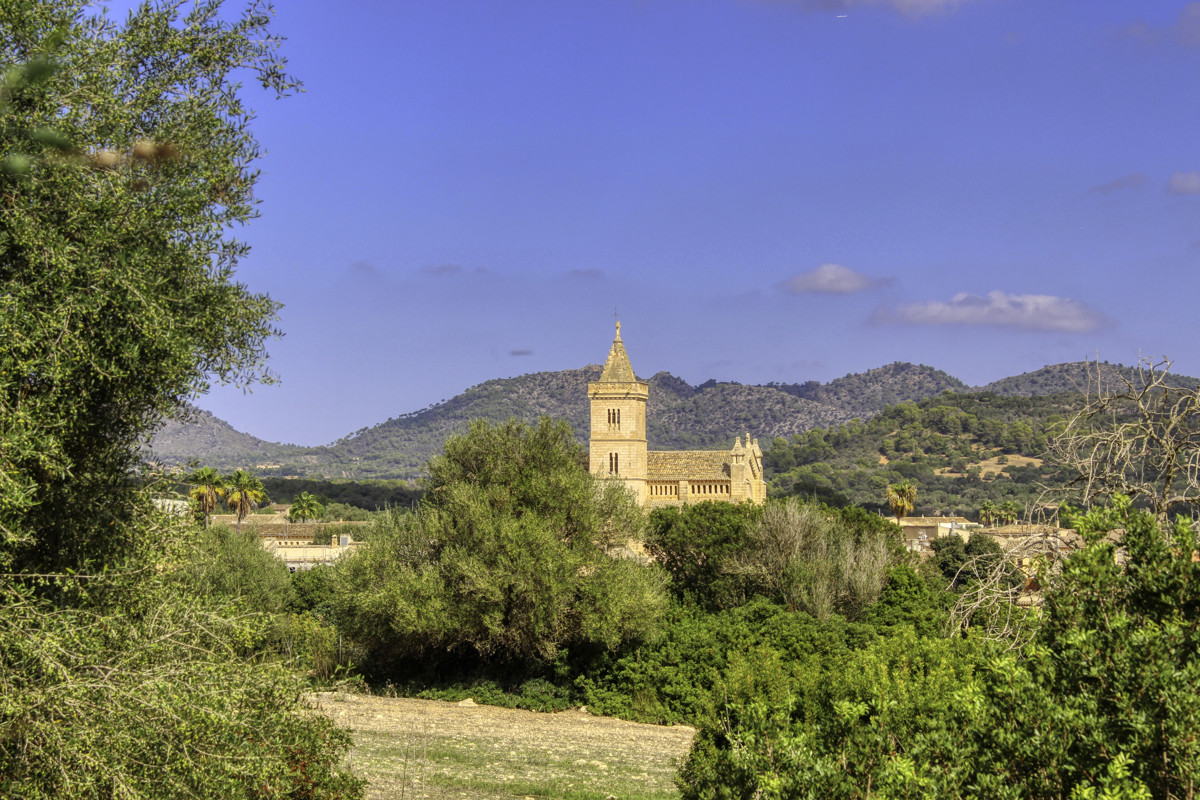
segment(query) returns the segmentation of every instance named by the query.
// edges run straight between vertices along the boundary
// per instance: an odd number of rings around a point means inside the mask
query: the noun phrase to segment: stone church
[[[766,484],[763,476],[762,453],[756,440],[737,438],[731,450],[723,451],[648,451],[646,422],[649,383],[638,379],[632,369],[617,322],[616,334],[600,379],[588,384],[590,407],[589,470],[596,475],[621,480],[633,491],[642,506],[652,507],[716,500],[762,504],[766,497]]]

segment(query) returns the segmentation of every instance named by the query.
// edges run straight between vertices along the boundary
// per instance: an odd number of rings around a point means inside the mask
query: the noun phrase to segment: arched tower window
[[[620,425],[621,421],[620,416],[620,409],[609,409],[607,413],[608,415],[608,425],[610,430],[620,430]]]
[[[610,466],[609,473],[615,475],[619,474],[619,453],[610,453],[609,456]]]

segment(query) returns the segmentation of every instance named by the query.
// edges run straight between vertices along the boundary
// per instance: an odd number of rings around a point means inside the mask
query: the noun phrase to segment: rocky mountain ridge
[[[598,379],[602,367],[590,365],[581,369],[533,373],[513,378],[488,380],[442,403],[365,428],[324,447],[304,447],[268,442],[238,431],[208,412],[195,410],[189,421],[167,423],[153,439],[148,458],[166,466],[209,465],[222,470],[246,467],[261,475],[346,478],[415,478],[448,437],[464,430],[472,419],[500,421],[513,417],[532,421],[544,415],[569,421],[582,443],[588,434],[587,382]],[[853,418],[868,419],[888,407],[947,393],[991,392],[1003,396],[1033,396],[1075,392],[1087,385],[1088,365],[1082,362],[1055,365],[974,388],[933,367],[900,362],[821,383],[749,385],[711,381],[695,386],[664,371],[652,376],[647,415],[648,437],[651,449],[728,448],[735,436],[749,434],[766,444],[774,439],[843,423]],[[1100,364],[1100,374],[1110,380],[1137,375],[1127,367]],[[1195,379],[1180,378],[1181,384],[1196,383]]]

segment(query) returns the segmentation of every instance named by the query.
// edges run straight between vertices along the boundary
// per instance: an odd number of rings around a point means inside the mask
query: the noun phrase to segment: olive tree
[[[11,1],[0,3],[0,63],[5,73],[0,149],[0,253],[0,482],[0,560],[45,572],[87,570],[132,552],[138,536],[132,521],[141,444],[159,424],[214,380],[240,382],[267,379],[265,343],[272,335],[276,303],[236,282],[234,269],[247,250],[230,232],[256,215],[252,191],[259,147],[248,125],[253,115],[236,83],[244,73],[279,95],[294,89],[267,25],[270,7],[255,1],[233,22],[220,13],[220,2],[200,2],[182,15],[178,3],[144,4],[121,25],[81,0]]]
[[[207,596],[179,576],[196,554],[188,526],[156,514],[143,485],[141,447],[159,424],[214,380],[240,382],[268,379],[264,359],[277,304],[237,282],[233,271],[246,251],[231,229],[256,215],[252,191],[259,148],[249,126],[252,114],[238,82],[250,76],[278,95],[294,88],[269,27],[270,5],[252,0],[240,16],[224,13],[219,0],[145,2],[119,23],[88,0],[0,0],[0,662],[0,795],[7,797],[356,798],[362,783],[338,771],[349,737],[301,705],[301,681],[282,664],[263,659],[258,649],[269,620],[219,596]]]

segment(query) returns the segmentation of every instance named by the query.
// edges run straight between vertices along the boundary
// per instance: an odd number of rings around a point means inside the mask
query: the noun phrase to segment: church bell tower
[[[633,492],[639,505],[645,505],[648,491],[647,472],[646,410],[649,391],[648,382],[638,380],[633,371],[621,337],[621,325],[618,320],[614,339],[600,379],[588,384],[590,412],[589,469],[595,476],[622,480]]]

